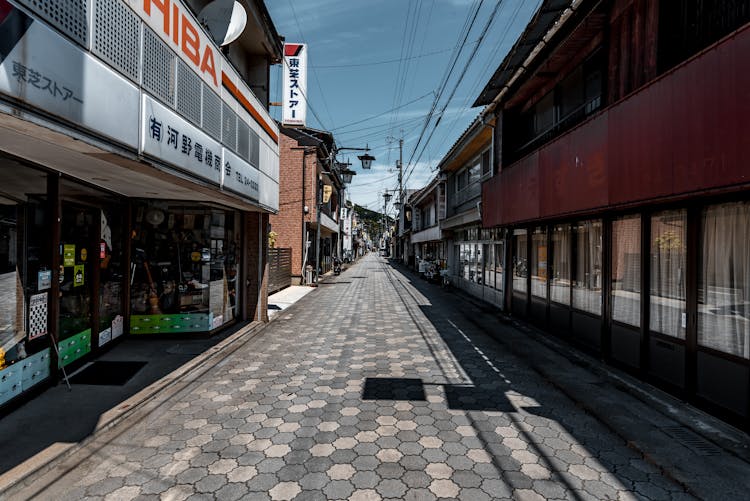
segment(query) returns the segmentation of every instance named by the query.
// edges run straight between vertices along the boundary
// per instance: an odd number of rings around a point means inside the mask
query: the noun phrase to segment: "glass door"
[[[60,277],[60,300],[59,365],[65,366],[86,355],[91,349],[91,334],[93,306],[92,301],[92,264],[99,256],[97,245],[99,241],[99,212],[63,201],[61,210]]]

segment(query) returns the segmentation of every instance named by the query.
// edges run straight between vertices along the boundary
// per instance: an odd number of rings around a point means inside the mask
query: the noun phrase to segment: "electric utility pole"
[[[406,206],[403,191],[402,177],[403,171],[402,172],[403,144],[403,130],[399,140],[399,149],[398,172],[399,191],[398,192],[398,202],[400,202],[400,214],[405,214]],[[403,251],[401,239],[397,234],[396,242],[395,259],[401,259],[402,257]],[[400,217],[400,220],[405,220],[405,217]],[[401,228],[401,221],[399,224],[399,228]],[[400,234],[402,229],[398,230]]]

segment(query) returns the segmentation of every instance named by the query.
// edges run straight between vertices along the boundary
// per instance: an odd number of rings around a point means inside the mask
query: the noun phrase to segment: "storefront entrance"
[[[93,269],[92,262],[99,256],[92,251],[98,242],[98,237],[95,233],[95,223],[98,227],[97,213],[92,209],[66,202],[61,204],[61,263],[59,273],[59,350],[60,348],[59,365],[63,367],[84,356],[91,351],[92,345],[91,340],[94,302],[93,297]]]

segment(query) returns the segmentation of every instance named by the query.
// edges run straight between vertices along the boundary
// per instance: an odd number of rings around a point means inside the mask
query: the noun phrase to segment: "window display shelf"
[[[50,376],[50,349],[48,348],[40,352],[30,356],[20,362],[21,369],[22,391],[26,391],[33,386],[46,379]]]
[[[14,364],[0,371],[0,404],[4,403],[16,396],[22,392],[22,374],[20,364]]]
[[[212,326],[213,316],[211,313],[194,313],[188,314],[183,313],[179,314],[131,315],[131,326],[130,330],[131,334],[148,334],[171,333],[204,332],[211,330]]]
[[[75,335],[60,342],[58,346],[59,354],[58,366],[63,367],[79,359],[87,354],[91,351],[91,329],[87,329]]]

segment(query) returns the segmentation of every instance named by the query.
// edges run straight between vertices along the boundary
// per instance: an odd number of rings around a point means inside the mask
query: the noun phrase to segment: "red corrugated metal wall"
[[[669,197],[720,187],[750,183],[750,31],[747,26],[734,35],[539,150],[503,170],[483,185],[483,225],[489,227],[592,210],[625,203],[657,201]]]

